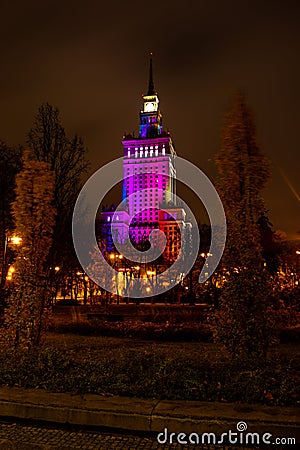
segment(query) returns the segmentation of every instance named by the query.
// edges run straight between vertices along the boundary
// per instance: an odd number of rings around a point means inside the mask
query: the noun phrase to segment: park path
[[[179,444],[169,445],[159,445],[155,437],[133,436],[135,435],[91,431],[77,427],[72,429],[58,428],[42,425],[37,425],[19,422],[0,422],[0,450],[80,450],[132,450],[136,449],[147,450],[158,449],[165,450],[169,449],[200,450],[232,450],[231,447],[210,446],[182,446]],[[238,447],[232,447],[232,449],[237,450]]]

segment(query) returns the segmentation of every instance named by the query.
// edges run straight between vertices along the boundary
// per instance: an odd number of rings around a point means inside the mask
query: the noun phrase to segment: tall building
[[[129,234],[133,243],[142,245],[148,242],[150,232],[155,229],[161,229],[165,234],[167,241],[163,257],[170,261],[176,259],[181,250],[180,237],[186,242],[191,231],[191,223],[186,221],[186,214],[184,210],[176,201],[176,175],[175,160],[176,152],[169,132],[165,132],[162,125],[162,116],[159,106],[159,98],[154,86],[153,77],[152,58],[150,59],[149,81],[147,94],[143,95],[143,108],[140,112],[140,122],[138,138],[130,134],[125,135],[122,142],[124,154],[123,175],[123,200],[124,210],[114,214],[114,210],[102,212],[102,226],[106,242],[107,251],[113,251],[112,236],[120,243],[124,243],[125,237],[125,227],[129,227]]]

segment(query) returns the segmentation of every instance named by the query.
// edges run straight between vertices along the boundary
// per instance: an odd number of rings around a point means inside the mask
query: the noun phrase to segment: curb
[[[295,407],[286,408],[257,405],[246,405],[189,401],[177,401],[142,399],[113,396],[109,397],[94,394],[76,395],[61,393],[54,393],[40,390],[2,387],[0,391],[0,416],[4,417],[42,421],[60,424],[66,424],[128,430],[132,431],[161,433],[165,428],[174,433],[212,433],[221,434],[229,430],[236,431],[237,422],[242,421],[246,422],[249,432],[263,433],[271,433],[275,437],[293,437],[300,442],[300,420],[299,409]]]

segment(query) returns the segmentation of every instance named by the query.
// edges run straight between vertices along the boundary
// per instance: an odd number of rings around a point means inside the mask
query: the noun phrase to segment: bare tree
[[[33,126],[28,134],[27,144],[33,151],[38,161],[43,161],[49,164],[50,170],[54,171],[55,176],[54,199],[57,213],[52,246],[49,255],[49,266],[53,267],[60,266],[68,272],[70,266],[76,266],[77,262],[72,243],[71,223],[73,210],[82,182],[82,177],[87,170],[88,164],[85,158],[86,149],[81,138],[76,135],[71,138],[68,137],[61,123],[60,115],[58,109],[47,103],[41,105],[38,110]]]

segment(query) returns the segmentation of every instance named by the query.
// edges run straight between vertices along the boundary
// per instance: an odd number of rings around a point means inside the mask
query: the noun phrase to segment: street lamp
[[[297,279],[299,277],[299,273],[300,263],[299,258],[297,258],[296,265],[296,275]],[[296,255],[299,256],[300,256],[300,250],[296,250]],[[297,285],[299,284],[298,279],[295,281],[296,286]]]
[[[109,257],[113,263],[114,262],[112,267],[115,269],[117,269],[115,274],[114,277],[116,286],[117,296],[117,303],[118,305],[120,300],[119,295],[119,281],[118,276],[119,274],[117,264],[118,266],[118,260],[119,260],[123,259],[123,255],[119,254],[111,253],[109,256]]]
[[[8,247],[10,243],[17,246],[21,244],[22,240],[21,236],[13,235],[10,237],[6,235],[5,234],[4,248],[3,259],[2,263],[1,276],[1,280],[0,287],[4,287],[6,279],[7,261],[7,253]],[[11,280],[11,277],[7,278]]]
[[[12,242],[15,245],[20,245],[22,241],[22,238],[18,236],[12,236],[8,242]]]
[[[13,266],[9,266],[11,267],[8,270],[7,277],[6,275],[6,280],[10,281],[12,280],[12,276],[15,271],[14,267]]]
[[[53,279],[51,276],[51,285],[52,287],[52,281],[54,285],[54,291],[52,295],[52,302],[55,306],[56,303],[59,290],[60,282],[60,277],[58,276],[58,272],[59,272],[61,268],[59,266],[51,267],[50,266],[51,274],[52,276],[53,274]],[[62,287],[61,290],[62,292]]]

